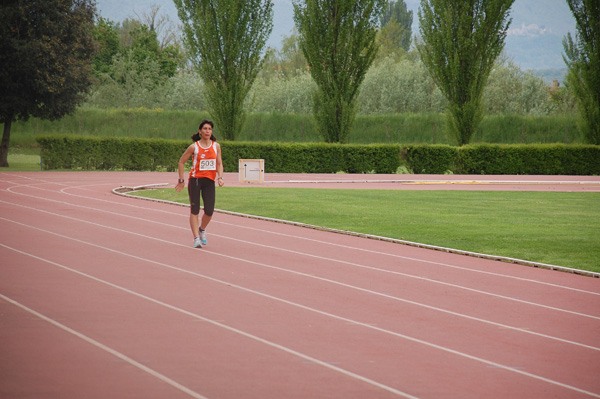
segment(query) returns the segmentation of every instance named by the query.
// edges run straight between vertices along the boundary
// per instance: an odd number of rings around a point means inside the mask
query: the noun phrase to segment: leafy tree
[[[145,13],[138,17],[141,23],[149,27],[150,30],[155,32],[159,40],[159,48],[163,49],[171,45],[177,46],[177,33],[168,15],[164,14],[158,15],[161,7],[157,5],[153,5],[148,13]]]
[[[121,51],[121,43],[117,32],[112,21],[100,17],[94,28],[93,33],[97,48],[97,51],[94,57],[93,66],[94,72],[97,74],[109,72],[113,63],[113,57]]]
[[[203,83],[198,75],[195,71],[190,71],[180,70],[175,76],[169,79],[168,84],[163,86],[164,92],[160,102],[158,103],[158,107],[169,109],[184,110],[207,110],[204,96],[198,94],[204,91]]]
[[[303,5],[299,0],[294,0],[294,18],[300,37],[300,44],[310,69],[311,75],[318,87],[313,98],[313,112],[320,132],[326,142],[346,142],[356,114],[357,102],[356,98],[365,75],[374,60],[378,47],[375,40],[376,36],[377,22],[385,4],[385,0],[306,0]]]
[[[580,127],[587,142],[591,144],[600,144],[600,2],[596,0],[567,0],[576,22],[577,33],[575,42],[570,33],[564,38],[563,43],[565,54],[563,58],[568,68],[567,83],[577,100],[577,105],[581,118]]]
[[[160,67],[159,77],[172,77],[180,66],[182,66],[184,57],[180,48],[175,44],[171,44],[161,47],[157,36],[157,32],[153,30],[148,26],[140,23],[135,25],[127,32],[128,36],[129,45],[124,47],[121,52],[125,55],[124,53],[131,52],[134,60],[140,63],[144,63],[148,60],[158,63]]]
[[[264,84],[268,84],[274,78],[279,77],[281,68],[281,64],[277,50],[271,47],[266,48],[261,67],[256,79],[260,79]]]
[[[403,40],[406,36],[406,32],[400,23],[393,19],[392,19],[379,31],[377,39],[379,46],[379,50],[376,58],[379,61],[385,58],[391,58],[399,62],[405,56],[406,51],[403,47]]]
[[[163,95],[164,90],[163,86],[169,81],[184,64],[184,54],[176,42],[161,46],[157,37],[157,32],[147,25],[137,20],[126,20],[122,27],[119,23],[115,26],[112,22],[100,19],[95,27],[94,35],[101,51],[96,55],[94,66],[97,78],[94,88],[87,101],[93,105],[112,107],[118,106],[137,107],[143,106],[151,107],[160,102],[159,98]],[[156,17],[150,20],[154,26]]]
[[[491,70],[496,59],[503,49],[506,32],[511,21],[508,17],[510,8],[514,0],[421,0],[421,6],[418,13],[420,25],[420,30],[423,42],[418,45],[418,50],[422,60],[438,86],[448,101],[448,128],[459,146],[470,142],[483,116],[482,93]]]
[[[162,83],[167,79],[161,73],[159,63],[154,59],[150,57],[139,59],[133,50],[130,49],[115,56],[111,68],[110,73],[100,75],[100,83],[90,98],[91,103],[97,105],[107,107],[123,106],[128,107],[139,107],[144,106],[149,107],[153,107],[153,93],[160,90]]]
[[[277,50],[269,47],[266,52],[263,63],[263,67],[259,73],[259,77],[262,78],[263,82],[268,84],[270,80],[277,77],[292,78],[301,75],[307,71],[307,63],[301,48],[297,31],[294,29],[291,35],[283,38],[281,44],[281,50]]]
[[[408,51],[410,47],[412,35],[413,11],[408,9],[404,0],[390,1],[385,8],[380,20],[382,47],[387,47],[396,51],[401,50]]]
[[[139,28],[143,23],[137,19],[127,18],[121,22],[116,24],[115,27],[119,35],[119,38],[123,47],[130,47],[132,43],[133,39],[132,32]]]
[[[285,76],[282,74],[266,77],[261,74],[258,78],[249,95],[250,100],[247,104],[251,112],[268,112],[287,113],[310,114],[311,110],[311,94],[317,88],[308,71],[305,70],[294,76]]]
[[[173,45],[168,45],[164,48],[160,48],[156,31],[151,30],[147,25],[141,24],[130,32],[132,38],[130,47],[124,50],[131,52],[135,61],[142,63],[147,60],[151,60],[158,63],[160,67],[160,76],[172,77],[175,73],[179,65],[182,65],[183,55],[179,49]]]
[[[410,113],[436,113],[443,112],[447,103],[421,62],[413,62],[406,58],[398,62],[388,57],[370,68],[365,77],[358,99],[360,106],[360,113],[371,114]]]
[[[287,76],[296,76],[306,71],[307,63],[301,48],[300,47],[299,37],[296,29],[294,29],[291,35],[283,38],[281,50],[279,53],[280,64],[282,72]]]
[[[178,10],[179,17],[183,24],[185,40],[191,58],[204,82],[205,94],[210,111],[213,116],[220,131],[226,139],[234,140],[241,129],[244,121],[244,101],[261,67],[262,53],[273,26],[273,5],[271,0],[174,0]]]
[[[566,86],[559,86],[550,88],[550,101],[551,105],[548,110],[552,113],[572,113],[576,112],[576,100],[574,96],[570,87]]]
[[[93,0],[4,0],[0,6],[0,88],[0,121],[5,125],[0,150],[0,166],[8,166],[7,159],[12,121],[25,120],[32,116],[44,119],[54,120],[72,112],[83,99],[83,93],[87,91],[91,83],[94,49],[93,32],[95,13],[95,6]]]
[[[496,114],[500,113],[525,115],[530,114],[547,114],[553,107],[548,87],[542,78],[535,76],[532,71],[522,71],[518,65],[507,59],[503,59],[496,62],[490,74],[485,88],[483,94],[483,100],[485,105],[486,113],[491,114]]]

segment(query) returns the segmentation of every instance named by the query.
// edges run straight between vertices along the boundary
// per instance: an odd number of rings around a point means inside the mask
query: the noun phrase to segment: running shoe
[[[202,243],[199,237],[195,237],[197,238],[194,238],[193,247],[196,248],[202,248]]]
[[[205,230],[201,230],[200,233],[200,237],[202,245],[207,245],[207,235]]]

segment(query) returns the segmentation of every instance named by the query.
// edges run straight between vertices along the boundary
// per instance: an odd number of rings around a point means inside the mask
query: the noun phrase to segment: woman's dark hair
[[[209,124],[214,129],[214,125],[213,121],[205,119],[199,124],[198,130],[200,131],[205,124]],[[195,142],[200,140],[201,139],[200,134],[201,133],[197,132],[195,134],[191,136],[191,139]],[[210,140],[213,141],[217,141],[216,137],[212,134]]]

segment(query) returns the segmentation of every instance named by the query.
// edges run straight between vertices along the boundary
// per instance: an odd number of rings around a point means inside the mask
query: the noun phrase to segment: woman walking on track
[[[193,246],[198,249],[207,244],[206,229],[213,215],[215,204],[215,179],[219,186],[223,186],[223,168],[220,147],[212,133],[214,125],[211,120],[204,120],[199,125],[198,132],[191,137],[194,143],[190,145],[180,158],[178,165],[179,180],[175,188],[178,193],[185,187],[184,172],[185,164],[192,156],[192,167],[189,174],[188,185],[188,190],[190,205],[190,225],[194,239]],[[202,197],[204,212],[200,223],[199,219],[200,203],[200,196]]]

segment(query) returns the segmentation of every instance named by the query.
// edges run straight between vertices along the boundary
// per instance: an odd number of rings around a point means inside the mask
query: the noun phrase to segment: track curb
[[[596,278],[600,278],[600,273],[584,270],[549,264],[542,263],[507,257],[473,252],[403,240],[386,237],[331,228],[286,220],[215,209],[216,212],[234,216],[285,224],[316,230],[329,232],[370,239],[404,245],[456,254],[521,265],[530,267],[547,269]],[[131,198],[186,207],[190,205],[177,202],[130,195],[131,192],[161,188],[168,185],[168,183],[158,183],[132,187],[121,186],[111,190],[114,194]]]

